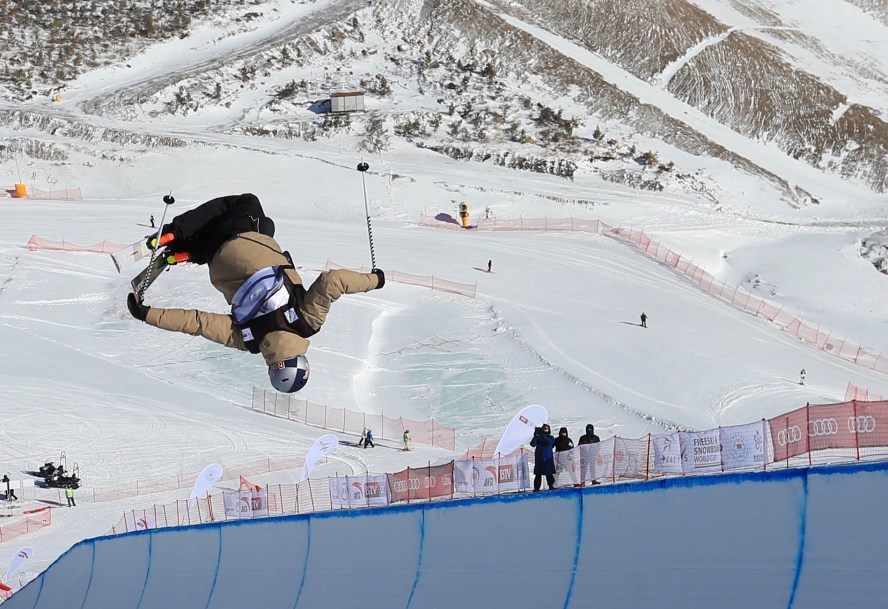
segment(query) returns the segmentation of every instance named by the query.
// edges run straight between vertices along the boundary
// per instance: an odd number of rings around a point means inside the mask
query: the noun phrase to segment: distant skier
[[[150,227],[152,228],[156,228],[155,225],[155,220],[153,214],[150,217]]]
[[[18,499],[14,492],[14,491],[11,487],[11,481],[8,475],[9,474],[5,474],[0,482],[5,483],[6,487],[6,497],[7,501],[13,501]]]
[[[492,260],[489,260],[487,266],[487,271],[485,271],[489,273],[492,272]]]
[[[803,367],[800,372],[800,385],[805,385],[806,381],[806,371]]]
[[[68,507],[77,507],[74,499],[74,489],[70,486],[65,487],[65,494],[67,501]]]
[[[641,315],[640,317],[641,323],[641,327],[647,328],[646,324],[647,318],[647,317],[644,311]]]
[[[323,272],[307,290],[289,257],[274,239],[274,223],[265,214],[257,197],[253,193],[216,198],[180,215],[162,228],[159,245],[153,235],[148,237],[149,247],[165,247],[163,256],[208,265],[210,281],[231,306],[231,314],[212,313],[193,309],[167,309],[147,306],[132,292],[127,299],[128,309],[135,318],[162,329],[203,337],[228,347],[262,354],[268,366],[269,381],[278,391],[290,393],[300,390],[308,381],[310,370],[305,354],[309,345],[308,339],[321,329],[332,305],[341,295],[365,292],[383,287],[386,277],[381,269],[360,273],[344,269]]]
[[[403,445],[403,451],[410,451],[410,443],[411,439],[409,430],[405,430],[402,437]]]
[[[364,444],[367,436],[368,431],[368,427],[364,427],[362,431],[360,441],[359,439],[358,446],[362,448]]]
[[[367,431],[363,446],[365,449],[369,446],[370,447],[375,447],[373,439],[372,429],[368,428]]]

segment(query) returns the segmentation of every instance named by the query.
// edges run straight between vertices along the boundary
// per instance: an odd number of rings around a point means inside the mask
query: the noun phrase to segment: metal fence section
[[[375,437],[400,442],[404,431],[409,430],[412,442],[455,450],[455,429],[440,425],[435,419],[415,420],[387,417],[383,414],[376,415],[318,404],[283,393],[253,387],[251,405],[252,409],[327,430],[360,435],[364,428],[371,428]]]

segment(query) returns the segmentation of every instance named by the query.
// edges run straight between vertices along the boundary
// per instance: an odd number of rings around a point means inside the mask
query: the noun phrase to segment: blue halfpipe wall
[[[364,609],[488,609],[495,607],[546,609],[709,607],[747,609],[754,607],[884,609],[888,604],[888,521],[883,514],[888,501],[888,462],[683,478],[588,488],[285,517],[158,530],[87,540],[78,543],[3,605],[5,609],[213,609],[253,607],[279,609],[360,607]]]

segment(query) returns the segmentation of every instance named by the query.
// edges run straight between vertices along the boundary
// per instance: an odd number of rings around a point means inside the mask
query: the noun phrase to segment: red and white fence
[[[102,253],[113,253],[127,246],[112,242],[104,241],[89,245],[78,245],[64,240],[60,241],[54,241],[45,239],[32,235],[28,242],[27,246],[30,251],[44,250],[57,251],[83,252]]]
[[[401,271],[384,269],[386,276],[386,282],[390,281],[426,287],[435,291],[442,291],[461,295],[474,298],[477,290],[477,284],[464,284],[446,280],[430,275],[431,276],[409,274]],[[339,269],[347,268],[328,260],[325,266],[325,270]],[[365,273],[370,271],[370,268],[362,266],[363,267],[350,269],[359,272]]]
[[[0,526],[0,543],[8,541],[20,536],[51,525],[52,523],[51,510],[48,508],[41,508],[25,515],[24,519]]]
[[[650,257],[667,266],[696,284],[707,293],[743,311],[765,319],[796,337],[830,354],[869,369],[888,373],[888,355],[862,346],[837,336],[817,325],[809,325],[799,316],[786,310],[783,306],[774,304],[734,286],[723,283],[687,258],[654,240],[642,230],[610,226],[598,220],[585,220],[569,218],[513,219],[481,218],[471,229],[477,231],[522,231],[591,232],[604,235],[634,246]],[[419,225],[441,228],[466,230],[447,217],[421,215]]]

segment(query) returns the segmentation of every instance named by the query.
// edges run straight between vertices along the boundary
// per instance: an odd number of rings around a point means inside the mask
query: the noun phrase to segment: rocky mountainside
[[[812,24],[797,23],[778,0],[489,0],[303,0],[298,4],[319,9],[289,23],[282,0],[256,0],[31,2],[0,0],[1,37],[0,117],[7,127],[47,130],[69,139],[71,147],[98,136],[111,145],[107,154],[126,154],[126,146],[182,145],[181,134],[167,128],[197,114],[213,124],[202,131],[301,139],[334,138],[363,151],[384,152],[395,138],[457,158],[571,177],[585,172],[650,190],[687,189],[717,197],[718,185],[687,165],[687,155],[713,157],[772,185],[791,206],[816,203],[820,194],[786,175],[766,158],[728,144],[716,126],[760,147],[775,147],[786,157],[880,193],[888,190],[888,106],[869,105],[856,89],[888,92],[886,64],[834,50]],[[151,45],[190,38],[199,27],[210,25],[222,32],[212,41],[221,47],[168,74],[135,74],[125,87],[78,98],[76,113],[45,115],[45,104],[92,70],[107,66],[121,66]],[[888,39],[888,9],[882,0],[825,0],[821,10],[853,11]],[[0,147],[0,160],[19,154],[64,160],[64,146],[21,136]],[[365,90],[368,113],[331,114],[325,104],[331,90]],[[220,44],[269,22],[284,23],[275,33],[223,51]]]

